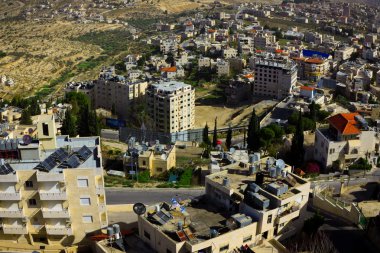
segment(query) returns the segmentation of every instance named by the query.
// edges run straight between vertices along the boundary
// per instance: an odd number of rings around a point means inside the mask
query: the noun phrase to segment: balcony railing
[[[27,227],[22,225],[9,225],[3,224],[2,228],[5,235],[6,234],[27,234]]]
[[[40,182],[64,182],[64,174],[62,173],[43,173],[39,172],[41,173],[37,173],[37,181]]]
[[[45,225],[46,231],[48,235],[72,235],[73,233],[72,228],[69,226],[57,226]]]
[[[300,212],[299,208],[300,207],[296,206],[284,212],[276,218],[278,218],[278,224],[282,224],[282,223],[290,221],[295,218],[299,216]]]
[[[22,218],[24,217],[23,210],[21,209],[14,210],[6,209],[2,208],[1,210],[0,208],[0,217],[5,218]]]
[[[68,209],[56,210],[49,209],[45,208],[42,208],[42,214],[43,218],[70,218],[70,215]]]
[[[56,192],[52,192],[40,190],[39,192],[40,200],[44,201],[55,200],[67,200],[67,195],[65,191]]]
[[[1,192],[0,190],[0,200],[7,201],[17,201],[21,200],[21,196],[20,192]]]
[[[0,178],[0,182],[12,182],[10,183],[14,182],[14,183],[18,182],[18,179],[17,174],[8,174],[6,175],[1,175]]]

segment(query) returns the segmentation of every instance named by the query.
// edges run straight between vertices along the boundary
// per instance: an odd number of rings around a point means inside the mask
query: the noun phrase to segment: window
[[[79,187],[88,187],[88,179],[77,179],[78,188]]]
[[[150,234],[146,231],[144,229],[144,236],[148,239],[150,240]]]
[[[91,205],[91,203],[90,198],[86,197],[84,198],[80,198],[80,205],[84,205],[87,206]]]
[[[252,236],[250,235],[251,236],[247,236],[243,238],[243,243],[246,243],[252,240]]]
[[[272,214],[268,216],[267,222],[268,224],[272,222]]]
[[[25,187],[28,188],[33,188],[33,182],[31,181],[25,181]]]
[[[172,253],[172,251],[168,249],[167,248],[166,253]]]
[[[222,246],[221,246],[219,251],[222,252],[227,251],[229,248],[229,244],[226,245]]]
[[[162,172],[164,170],[161,168],[157,168],[156,171],[158,172]]]
[[[48,124],[46,123],[42,123],[42,129],[43,127],[42,131],[43,129],[43,135],[48,136],[49,136],[49,131]]]
[[[32,206],[30,207],[35,206],[37,205],[36,199],[29,199],[28,202],[29,206]]]
[[[146,161],[144,161],[142,163],[144,167],[146,165]]]
[[[93,217],[90,215],[86,215],[82,216],[82,219],[83,223],[92,223],[93,221]]]

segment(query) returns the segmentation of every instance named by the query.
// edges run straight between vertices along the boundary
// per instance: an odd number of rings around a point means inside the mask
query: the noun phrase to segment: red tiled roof
[[[253,78],[253,74],[247,74],[243,76],[246,78]]]
[[[349,135],[358,134],[362,131],[357,127],[358,123],[354,117],[360,114],[356,112],[354,113],[343,113],[335,115],[329,118],[328,119],[329,124],[336,129],[343,135]]]
[[[178,69],[174,66],[172,67],[165,67],[161,68],[161,72],[176,72],[177,70]]]
[[[310,59],[306,59],[305,62],[307,63],[322,64],[323,62],[323,60],[318,58],[308,58]]]
[[[276,48],[275,53],[283,53],[283,50],[281,49],[277,49]]]
[[[306,90],[311,91],[315,89],[314,87],[306,86],[301,86],[300,89],[302,90]]]

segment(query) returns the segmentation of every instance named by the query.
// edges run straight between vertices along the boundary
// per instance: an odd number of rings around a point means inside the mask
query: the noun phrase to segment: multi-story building
[[[190,85],[176,81],[167,81],[149,85],[147,90],[148,112],[151,119],[153,120],[155,129],[160,132],[169,133],[173,133],[188,130],[193,128],[195,120],[195,92]]]
[[[312,57],[310,58],[299,57],[295,58],[291,58],[297,63],[298,67],[298,77],[301,79],[316,82],[329,73],[330,66],[329,64],[329,60],[325,58]]]
[[[367,123],[363,117],[357,113],[341,113],[328,118],[329,126],[328,128],[321,128],[316,130],[314,150],[314,158],[318,161],[327,169],[331,167],[335,161],[343,168],[344,168],[359,158],[374,157],[374,153],[378,152],[379,146],[379,139],[376,132],[368,127]],[[369,159],[370,164],[374,162],[372,159]]]
[[[174,145],[167,146],[159,143],[157,140],[155,145],[151,146],[142,145],[138,143],[134,143],[134,139],[129,141],[128,151],[125,155],[123,160],[124,166],[127,172],[136,173],[136,167],[138,171],[147,170],[150,172],[150,176],[156,176],[169,170],[176,167],[176,149]]]
[[[259,34],[254,37],[254,45],[256,49],[266,49],[267,45],[268,46],[276,43],[276,36],[271,34],[266,33],[264,34]]]
[[[236,49],[232,48],[225,48],[227,49],[223,49],[223,55],[224,59],[236,58],[234,57],[236,57],[238,53]]]
[[[94,85],[91,92],[92,102],[95,108],[102,108],[110,111],[114,110],[117,115],[121,118],[126,118],[130,115],[131,111],[131,106],[132,102],[139,98],[144,97],[148,84],[145,80],[139,80],[131,81],[122,76],[113,75],[106,71],[101,73],[98,80],[94,81]]]
[[[253,66],[255,76],[255,80],[253,88],[253,92],[254,96],[261,96],[273,98],[278,99],[282,99],[289,95],[290,92],[295,85],[297,80],[297,66],[293,61],[289,60],[281,60],[265,58],[255,58]]]
[[[0,250],[7,244],[7,250],[11,249],[13,244],[25,245],[25,248],[33,249],[33,245],[38,250],[43,247],[47,249],[52,245],[56,248],[75,245],[81,242],[87,234],[104,228],[108,225],[100,143],[99,137],[85,137],[71,138],[67,136],[56,136],[55,122],[53,115],[40,115],[37,126],[37,139],[31,139],[28,135],[21,139],[14,139],[10,149],[0,145],[0,216],[2,225],[0,231]]]
[[[334,60],[339,61],[343,61],[348,60],[351,56],[354,51],[355,53],[355,49],[352,47],[344,47],[339,49],[334,52]]]
[[[264,242],[282,237],[284,233],[291,234],[297,231],[292,225],[292,221],[302,216],[306,209],[310,188],[310,183],[290,172],[290,166],[285,165],[282,160],[267,158],[249,163],[234,163],[226,166],[225,170],[206,176],[206,194],[198,199],[178,201],[173,198],[171,203],[162,203],[149,207],[146,213],[138,217],[139,234],[141,239],[148,244],[159,253],[202,252],[208,253],[231,252],[244,246],[248,246],[253,250]]]
[[[220,59],[219,58],[216,64],[217,73],[218,77],[225,76],[229,76],[230,74],[230,63],[227,61]]]
[[[211,67],[211,58],[207,57],[203,57],[203,56],[199,58],[198,61],[198,67],[199,69],[204,67],[208,68]]]

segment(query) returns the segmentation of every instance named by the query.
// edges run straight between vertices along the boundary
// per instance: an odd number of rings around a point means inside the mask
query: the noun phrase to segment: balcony
[[[3,226],[2,226],[4,234],[27,234],[27,227],[22,225],[7,225],[3,224]]]
[[[45,227],[48,235],[72,235],[73,233],[72,229],[71,227],[63,226],[58,226],[46,225]]]
[[[68,209],[56,210],[54,210],[46,208],[42,208],[42,214],[43,218],[70,218],[70,215]]]
[[[0,178],[0,182],[17,183],[18,181],[18,179],[17,174],[9,174],[5,175],[1,175]]]
[[[295,218],[299,216],[300,212],[299,207],[297,206],[294,207],[284,212],[279,216],[277,217],[278,221],[278,224],[282,224],[282,223],[290,221]]]
[[[44,191],[40,190],[39,192],[40,200],[44,201],[55,200],[67,200],[67,195],[65,191],[58,192],[54,192]]]
[[[5,218],[22,218],[24,217],[23,210],[21,209],[13,210],[1,208],[0,211],[0,217]]]
[[[21,200],[21,196],[20,192],[0,192],[0,200],[7,201],[17,201]]]
[[[105,190],[103,186],[96,186],[96,194],[99,195],[104,195],[105,194]]]
[[[64,182],[64,174],[62,173],[42,173],[40,172],[36,174],[37,176],[37,181],[40,182]]]

